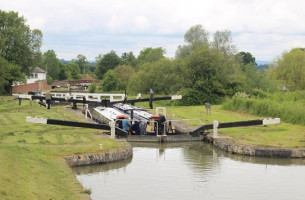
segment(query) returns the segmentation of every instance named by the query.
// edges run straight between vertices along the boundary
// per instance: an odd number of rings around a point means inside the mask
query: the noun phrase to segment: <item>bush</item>
[[[191,88],[187,88],[182,90],[178,93],[182,95],[182,100],[179,100],[175,102],[175,105],[181,106],[198,105],[202,105],[208,102],[212,104],[219,104],[223,102],[224,101],[224,97],[219,96],[216,94],[211,94],[209,95],[203,92]]]
[[[252,89],[250,93],[252,97],[253,96],[257,98],[267,98],[268,96],[268,94],[262,90],[260,89],[253,89],[253,91]]]
[[[274,117],[281,118],[282,121],[289,123],[296,124],[305,125],[305,111],[303,103],[297,103],[293,101],[276,101],[272,99],[240,99],[236,98],[228,101],[223,105],[223,109],[235,111],[241,111],[260,116],[267,117]]]
[[[88,89],[89,93],[95,93],[96,89],[97,89],[97,85],[94,83],[93,83],[89,85]]]

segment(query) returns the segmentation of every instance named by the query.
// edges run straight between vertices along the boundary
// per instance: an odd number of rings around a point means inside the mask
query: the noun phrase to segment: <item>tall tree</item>
[[[64,66],[65,72],[67,76],[67,79],[72,80],[74,80],[81,79],[82,75],[81,77],[81,72],[78,64],[73,62],[71,62],[69,63]]]
[[[191,50],[192,51],[197,48],[200,48],[205,46],[209,46],[209,40],[208,42],[209,36],[209,32],[205,30],[202,26],[203,25],[196,25],[187,30],[184,36],[184,41],[188,44],[184,45],[179,45],[177,50],[176,53],[176,57],[179,58],[184,58],[191,54]]]
[[[277,66],[276,71],[276,75],[278,79],[282,81],[282,83],[286,85],[289,89],[294,90],[305,90],[305,78],[304,80],[305,74],[305,49],[301,48],[296,48],[294,49],[293,49],[289,52],[284,52],[280,58],[273,64]]]
[[[186,77],[190,80],[190,84],[186,86],[198,92],[198,95],[201,95],[199,99],[201,104],[207,101],[216,103],[221,101],[224,96],[235,91],[242,83],[238,80],[243,78],[241,76],[237,77],[236,74],[239,70],[239,63],[236,63],[234,58],[225,56],[221,53],[214,49],[210,49],[211,48],[207,47],[203,48],[198,48],[194,50],[191,54],[186,60],[187,72]]]
[[[73,62],[77,63],[80,69],[81,74],[82,74],[86,73],[90,71],[89,69],[90,65],[88,61],[87,60],[86,56],[79,54],[76,59],[73,59]]]
[[[179,64],[174,61],[165,58],[156,62],[146,63],[139,67],[139,71],[133,74],[129,80],[129,84],[128,86],[129,90],[135,93],[148,93],[152,87],[154,91],[159,94],[168,94],[179,91],[184,85],[184,79],[182,78],[185,74],[180,73]]]
[[[134,52],[130,52],[126,53],[126,52],[122,54],[121,59],[121,64],[125,65],[134,66],[135,66],[135,62],[136,58],[133,53]]]
[[[42,65],[41,67],[47,71],[47,75],[48,81],[49,83],[53,81],[54,80],[58,80],[59,78],[59,76],[62,65],[59,59],[58,59],[56,54],[54,50],[48,50],[43,54]]]
[[[27,24],[26,26],[26,21],[23,17],[19,17],[17,12],[6,12],[0,10],[0,56],[9,62],[21,66],[22,70],[25,74],[29,75],[34,67],[36,67],[37,61],[40,59],[36,59],[40,56],[40,49],[42,41],[42,35],[41,31],[37,29],[31,30]]]
[[[211,45],[213,49],[215,49],[220,52],[224,54],[226,56],[231,56],[235,54],[236,54],[236,49],[235,45],[232,44],[232,39],[231,32],[227,30],[222,30],[224,31],[216,31],[213,36],[213,41]]]
[[[122,65],[120,65],[116,67],[113,71],[114,74],[123,85],[125,89],[126,88],[128,84],[131,77],[135,72],[134,68],[130,67],[132,66]]]
[[[184,36],[184,41],[187,43],[193,45],[191,46],[204,45],[208,44],[209,32],[205,30],[202,26],[203,25],[196,25],[187,30]]]
[[[156,62],[164,58],[164,54],[166,53],[166,50],[161,47],[155,48],[150,47],[148,48],[144,48],[144,49],[140,51],[139,56],[137,58],[137,63],[138,65],[149,62]]]
[[[104,74],[108,71],[108,70],[113,69],[121,63],[121,59],[120,58],[116,53],[115,51],[111,50],[110,52],[104,55],[99,55],[96,59],[96,72],[95,70],[96,75],[99,79],[103,79]]]
[[[0,95],[7,94],[9,94],[11,91],[11,86],[16,82],[24,82],[25,80],[25,76],[23,72],[22,74],[22,70],[20,66],[19,65],[15,65],[8,62],[0,56]]]
[[[256,63],[255,61],[255,57],[249,52],[242,52],[244,51],[240,52],[237,55],[236,53],[236,58],[241,62],[246,65],[246,64],[250,64],[250,63],[254,64]]]

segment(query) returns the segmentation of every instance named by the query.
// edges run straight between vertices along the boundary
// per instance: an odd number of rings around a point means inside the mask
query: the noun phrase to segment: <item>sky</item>
[[[178,46],[184,44],[184,34],[190,27],[200,24],[210,33],[210,40],[216,31],[227,30],[231,31],[233,42],[238,51],[250,52],[257,60],[270,62],[281,55],[285,51],[289,51],[293,48],[305,46],[305,28],[304,24],[305,16],[305,0],[300,0],[0,0],[0,9],[6,11],[15,11],[25,18],[31,29],[40,29],[43,34],[42,52],[53,49],[60,59],[70,60],[76,58],[78,54],[82,54],[90,61],[94,61],[99,54],[107,54],[113,49],[119,56],[123,53],[132,51],[136,56],[143,48],[151,47],[155,48],[160,47],[166,49],[166,57],[174,57]]]

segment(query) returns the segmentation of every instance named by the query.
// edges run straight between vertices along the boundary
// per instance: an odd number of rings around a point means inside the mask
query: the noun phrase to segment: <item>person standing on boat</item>
[[[150,89],[149,102],[150,109],[153,109],[153,105],[154,93],[152,89]]]
[[[125,117],[122,121],[122,126],[123,130],[127,132],[128,133],[130,129],[130,124],[127,116],[125,116]]]
[[[163,135],[167,132],[165,130],[166,126],[165,128],[166,119],[164,115],[160,113],[159,116],[158,127],[159,125],[159,134]]]

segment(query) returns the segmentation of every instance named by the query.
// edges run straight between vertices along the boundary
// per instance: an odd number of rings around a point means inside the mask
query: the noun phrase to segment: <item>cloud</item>
[[[305,4],[303,0],[218,0],[213,1],[207,0],[93,0],[43,0],[1,0],[1,9],[17,11],[27,19],[30,26],[42,30],[44,36],[43,49],[54,49],[59,56],[68,59],[79,54],[89,55],[91,60],[100,53],[106,53],[112,50],[138,52],[145,47],[153,46],[160,46],[166,48],[169,56],[173,57],[178,46],[183,44],[183,36],[187,29],[197,24],[202,24],[211,34],[216,31],[226,29],[232,31],[234,42],[239,50],[248,51],[258,59],[265,59],[270,60],[284,51],[299,45],[304,47],[305,26],[300,25],[305,17],[304,9]]]

